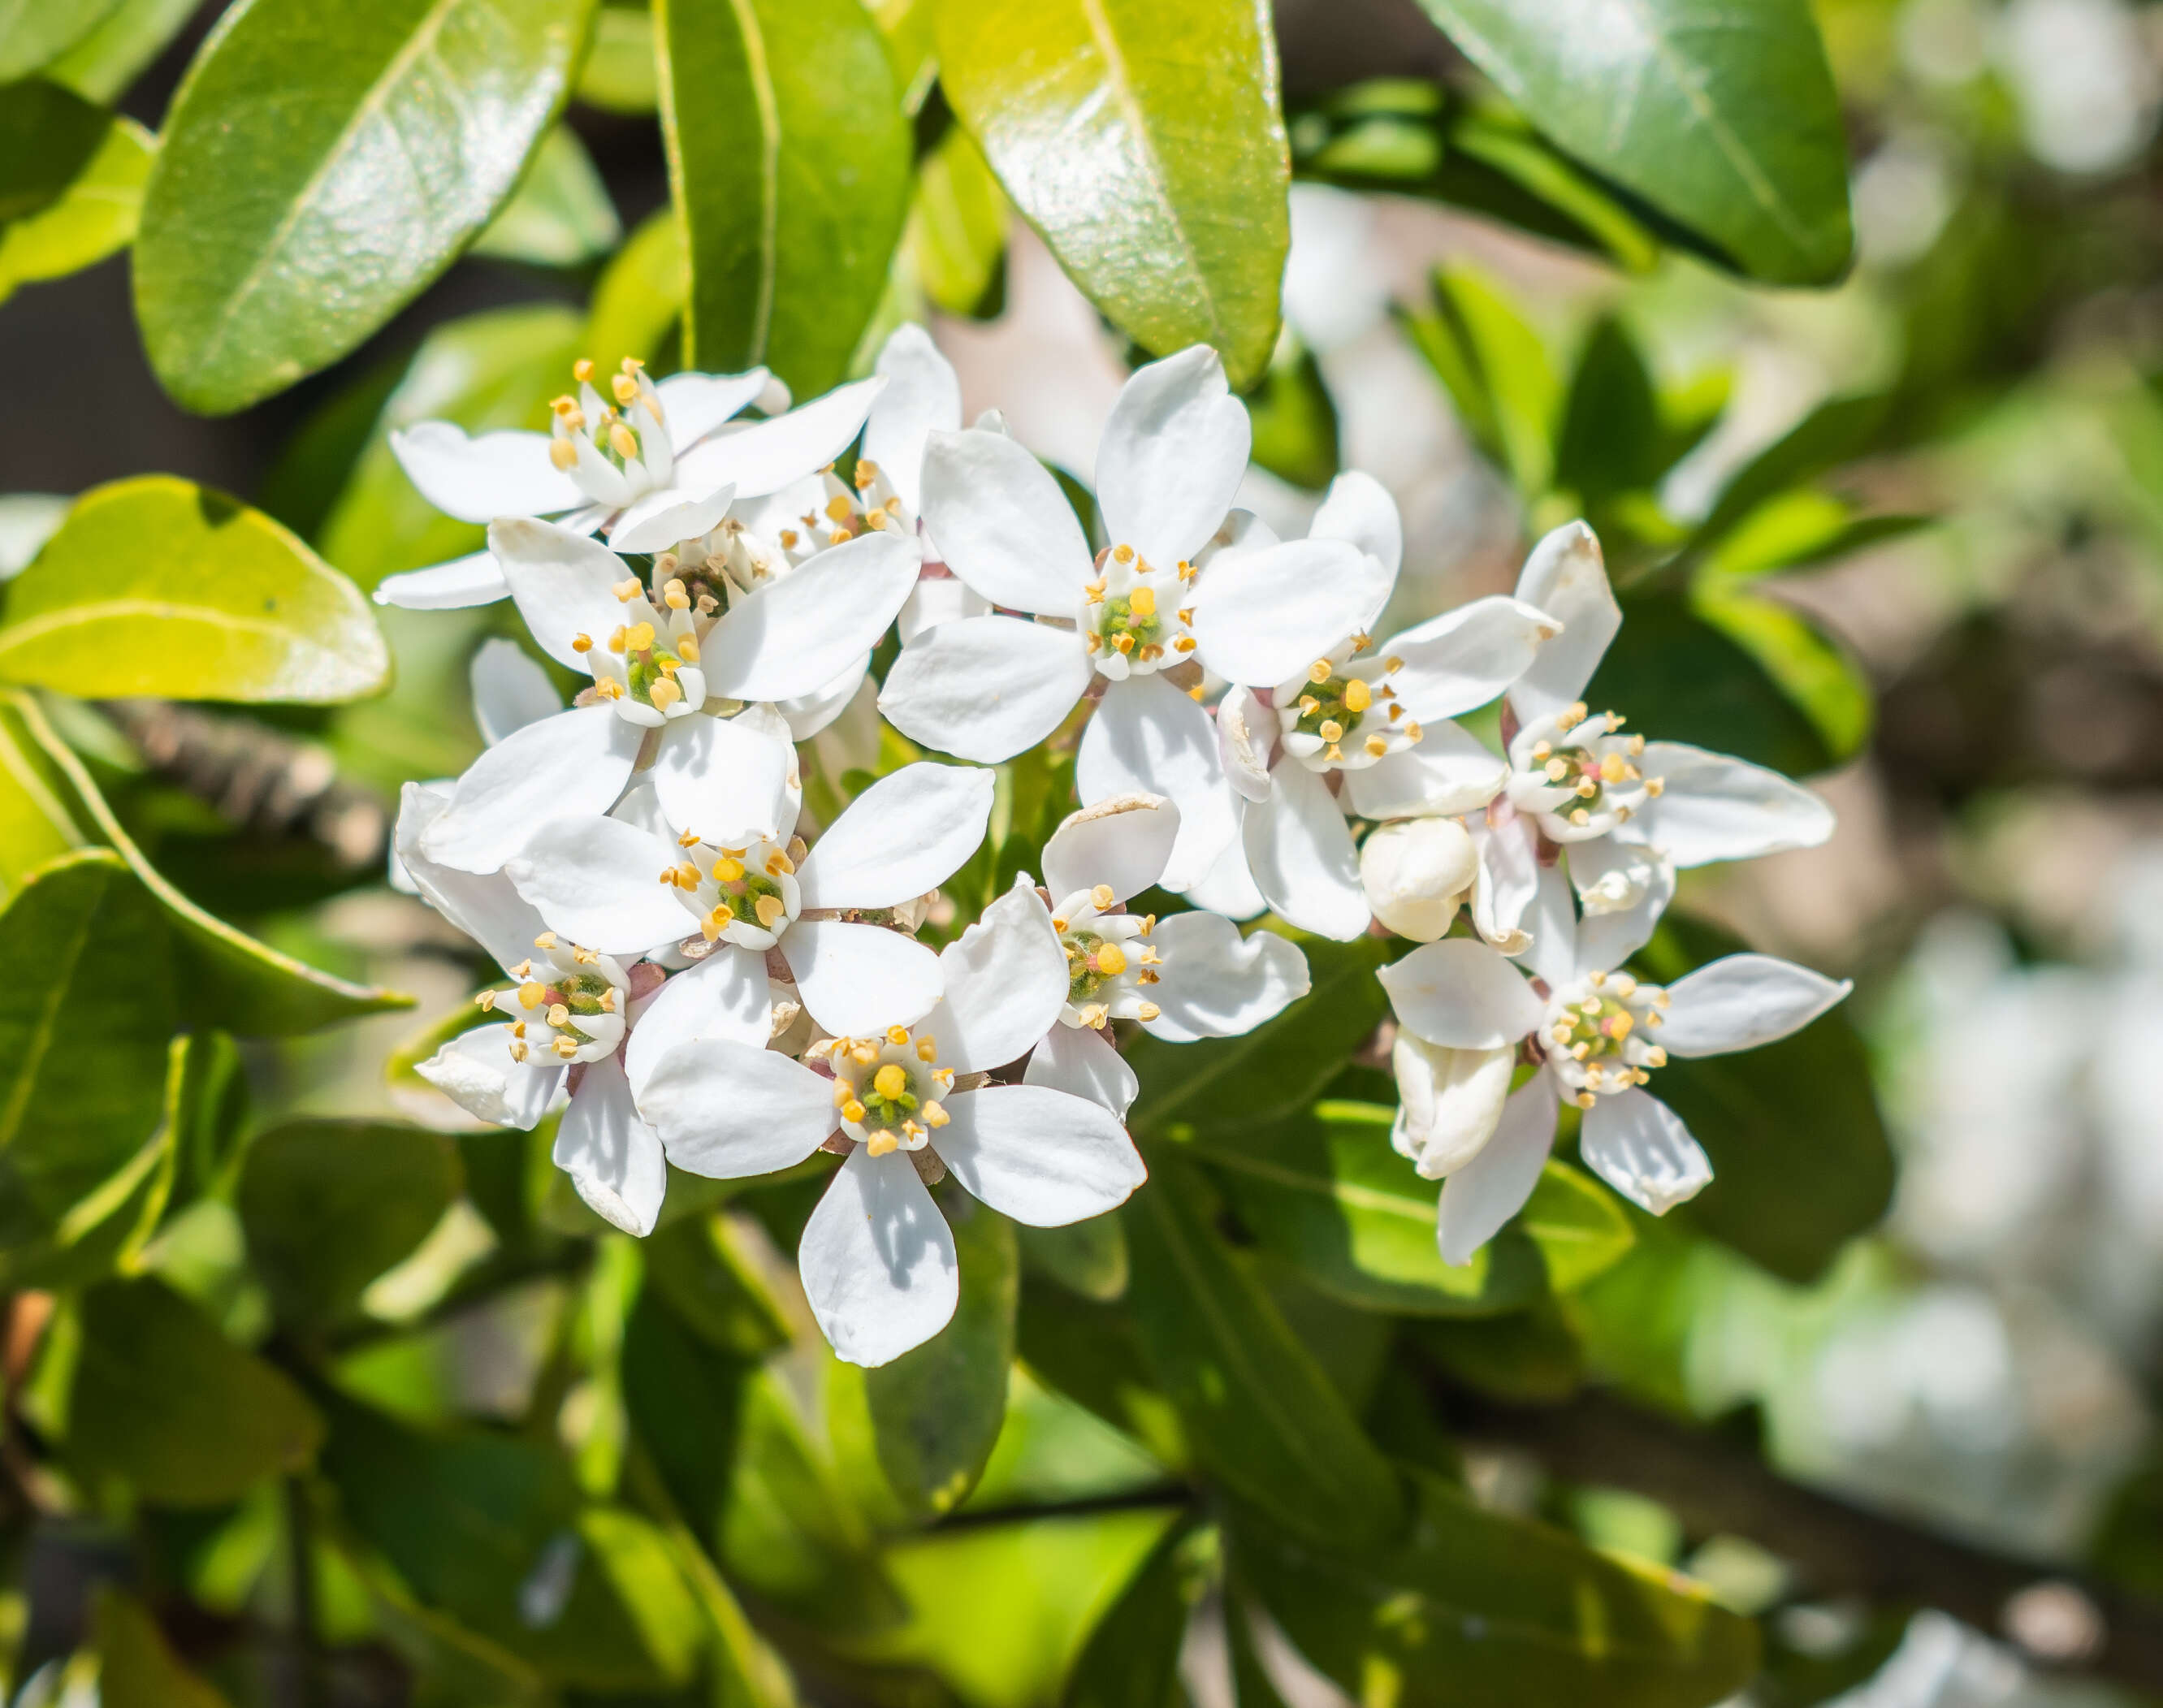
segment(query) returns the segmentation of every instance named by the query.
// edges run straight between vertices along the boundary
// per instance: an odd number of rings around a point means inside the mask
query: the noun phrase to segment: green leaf
[[[578,102],[608,112],[635,116],[654,113],[659,102],[652,15],[645,6],[605,3],[596,11],[589,46],[578,74],[573,97]]]
[[[1553,479],[1554,451],[1550,439],[1561,394],[1543,343],[1499,289],[1473,269],[1437,268],[1432,308],[1401,313],[1406,329],[1449,392],[1464,429],[1478,448],[1510,476],[1521,495],[1529,500],[1545,493]]]
[[[1809,720],[1833,764],[1842,762],[1862,750],[1874,726],[1876,697],[1861,666],[1850,652],[1794,607],[1744,589],[1703,580],[1693,590],[1690,603],[1694,614],[1740,647],[1785,697]]]
[[[95,28],[45,68],[44,75],[97,103],[108,105],[117,101],[200,9],[196,0],[122,0]]]
[[[1392,1529],[1400,1513],[1396,1476],[1239,1255],[1225,1245],[1212,1221],[1207,1190],[1189,1162],[1160,1145],[1149,1154],[1153,1180],[1120,1213],[1128,1228],[1134,1266],[1129,1307],[1148,1362],[1179,1410],[1197,1463],[1217,1480],[1300,1534],[1378,1541]]]
[[[153,1278],[102,1282],[82,1296],[81,1348],[69,1403],[68,1457],[91,1472],[123,1478],[146,1501],[181,1506],[217,1506],[237,1499],[266,1475],[300,1470],[312,1461],[322,1438],[322,1420],[298,1388],[283,1374],[232,1344],[191,1304]]]
[[[1552,1299],[1532,1309],[1496,1318],[1406,1325],[1406,1339],[1459,1381],[1480,1391],[1515,1402],[1557,1403],[1574,1393],[1583,1380],[1584,1355],[1575,1333]]]
[[[1417,1513],[1406,1540],[1380,1548],[1294,1543],[1256,1521],[1234,1527],[1233,1565],[1307,1660],[1359,1700],[1417,1708],[1515,1708],[1527,1703],[1595,1702],[1605,1708],[1707,1708],[1742,1689],[1757,1665],[1756,1628],[1677,1575],[1610,1559],[1547,1527],[1485,1509],[1427,1472],[1410,1471]]]
[[[388,684],[389,652],[361,593],[276,522],[235,500],[173,476],[145,476],[110,483],[84,495],[33,564],[8,585],[5,626],[0,626],[0,678],[87,697],[157,696],[193,699],[333,703],[378,691]]]
[[[935,307],[952,316],[990,318],[1003,309],[1007,233],[1013,211],[982,154],[964,128],[956,125],[921,162],[903,239],[903,250],[916,278]]]
[[[1317,490],[1327,486],[1340,469],[1338,415],[1312,354],[1287,339],[1272,361],[1261,388],[1247,400],[1253,429],[1252,458],[1257,464],[1293,485]]]
[[[1017,1228],[1021,1258],[1029,1271],[1044,1275],[1075,1294],[1102,1302],[1115,1301],[1124,1294],[1129,1275],[1129,1259],[1123,1228],[1116,1216],[1099,1215],[1058,1228]]]
[[[52,201],[0,226],[0,300],[22,284],[61,277],[92,266],[128,244],[135,236],[144,186],[155,157],[155,139],[134,120],[114,115],[105,125],[100,139]]]
[[[1185,1708],[1188,1700],[1178,1670],[1181,1651],[1191,1609],[1206,1585],[1193,1558],[1196,1532],[1189,1522],[1177,1522],[1167,1529],[1097,1622],[1070,1675],[1061,1700],[1062,1708]]]
[[[1021,1360],[1039,1381],[1129,1435],[1161,1464],[1176,1470],[1191,1462],[1178,1412],[1150,1371],[1128,1314],[1124,1312],[1033,1285],[1025,1288],[1017,1325],[1017,1349]]]
[[[571,267],[613,251],[622,237],[621,225],[596,167],[573,130],[560,123],[545,135],[514,196],[473,244],[473,253],[553,267]]]
[[[1850,505],[1829,494],[1808,486],[1783,492],[1758,506],[1716,542],[1698,573],[1701,579],[1741,580],[1829,562],[1932,525],[1935,518],[1920,515],[1881,515],[1857,516]]]
[[[1636,1241],[1631,1223],[1615,1198],[1574,1167],[1550,1159],[1516,1224],[1538,1248],[1545,1263],[1549,1286],[1558,1293],[1574,1291],[1623,1260]]]
[[[1839,278],[1851,255],[1845,131],[1825,49],[1806,0],[1772,0],[1709,13],[1682,0],[1575,0],[1563,10],[1528,11],[1502,0],[1421,0],[1428,14],[1525,114],[1560,147],[1716,246],[1739,270],[1773,284],[1825,284]]]
[[[187,408],[229,413],[275,392],[352,350],[442,272],[505,201],[563,99],[594,0],[532,0],[511,12],[488,0],[391,0],[326,13],[312,0],[259,0],[228,12],[194,62],[167,115],[134,255],[134,301],[146,349],[161,385]]]
[[[0,0],[0,84],[20,78],[46,65],[95,29],[113,8],[118,0]]]
[[[883,39],[858,0],[656,0],[662,117],[673,193],[690,263],[683,359],[687,367],[735,371],[763,363],[801,396],[825,390],[842,379],[883,291],[908,206],[912,145]]]
[[[728,1215],[685,1218],[657,1229],[643,1245],[645,1286],[669,1306],[685,1327],[718,1351],[731,1357],[755,1360],[788,1344],[789,1334],[778,1303],[738,1247],[740,1234]]]
[[[1836,398],[1820,405],[1784,435],[1756,455],[1731,478],[1690,540],[1693,552],[1704,553],[1767,501],[1866,453],[1889,417],[1893,399],[1888,393],[1870,393]]]
[[[10,702],[0,697],[0,904],[13,899],[32,876],[64,855],[94,844],[99,840],[95,826],[76,808],[69,783],[46,760]]]
[[[241,1170],[236,1201],[253,1265],[282,1317],[306,1324],[325,1323],[353,1312],[368,1284],[413,1253],[460,1193],[461,1173],[455,1149],[446,1137],[414,1128],[365,1122],[311,1121],[281,1127],[253,1141]]]
[[[48,81],[32,80],[16,84],[0,84],[0,221],[12,221],[51,204],[80,176],[103,140],[112,123],[110,116],[71,92]]]
[[[1201,342],[1218,348],[1234,389],[1244,390],[1263,373],[1277,338],[1281,278],[1288,243],[1289,148],[1279,107],[1279,76],[1268,8],[1249,0],[1196,0],[1181,8],[1176,29],[1149,0],[940,0],[935,18],[941,87],[1019,210],[1044,237],[1066,273],[1118,327],[1158,356]]]
[[[228,1698],[187,1669],[175,1656],[158,1625],[140,1603],[109,1583],[99,1590],[93,1614],[92,1638],[99,1657],[98,1700],[102,1708],[226,1708]]]
[[[689,273],[682,227],[671,209],[663,208],[641,223],[604,272],[595,289],[581,347],[602,371],[614,371],[626,355],[639,358],[659,371],[674,364],[663,360],[689,296]]]
[[[1590,506],[1621,494],[1650,488],[1663,473],[1662,425],[1652,379],[1634,342],[1616,318],[1605,315],[1593,326],[1573,375],[1555,446],[1555,484]]]

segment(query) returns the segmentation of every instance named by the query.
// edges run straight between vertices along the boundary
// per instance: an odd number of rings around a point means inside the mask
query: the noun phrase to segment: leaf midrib
[[[32,1036],[18,1062],[19,1071],[0,1123],[0,1150],[11,1146],[18,1134],[40,1073],[43,1061],[51,1045],[59,1013],[73,983],[76,970],[86,950],[97,910],[94,905],[83,910],[71,943],[54,964],[59,976],[46,987],[50,994]]]

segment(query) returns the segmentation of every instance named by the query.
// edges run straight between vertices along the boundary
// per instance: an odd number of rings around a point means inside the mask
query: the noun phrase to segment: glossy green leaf
[[[680,364],[664,359],[688,300],[689,275],[682,226],[670,209],[663,208],[641,223],[601,275],[594,291],[580,349],[603,371],[614,371],[625,356],[633,356],[661,371]]]
[[[0,0],[0,84],[21,78],[45,66],[96,28],[113,8],[118,0]]]
[[[62,856],[95,845],[101,840],[93,824],[76,809],[68,780],[50,764],[11,705],[0,699],[0,903],[12,899],[31,876]]]
[[[1528,1703],[1597,1702],[1604,1708],[1710,1708],[1747,1684],[1757,1661],[1755,1627],[1679,1576],[1614,1560],[1546,1526],[1480,1508],[1470,1497],[1424,1472],[1411,1471],[1417,1513],[1406,1539],[1384,1548],[1296,1544],[1258,1522],[1234,1527],[1233,1564],[1307,1659],[1358,1700],[1414,1708],[1516,1708]]]
[[[594,0],[534,0],[510,9],[492,0],[394,0],[327,12],[311,0],[255,0],[230,12],[198,56],[167,115],[134,255],[134,300],[145,346],[161,384],[186,407],[209,413],[233,411],[348,353],[436,277],[489,221],[511,192],[566,95],[573,63],[588,27]]]
[[[1003,306],[1007,236],[1013,210],[968,132],[956,125],[921,162],[902,244],[911,270],[934,306],[952,316],[983,318],[997,315]]]
[[[1017,1228],[1021,1257],[1028,1271],[1045,1275],[1073,1293],[1099,1302],[1113,1302],[1123,1295],[1131,1270],[1123,1225],[1115,1216],[1096,1216],[1059,1228]]]
[[[81,1342],[69,1403],[68,1456],[91,1474],[121,1477],[147,1501],[181,1506],[215,1506],[235,1500],[267,1475],[301,1470],[314,1457],[322,1437],[322,1420],[297,1386],[282,1373],[228,1341],[198,1309],[155,1279],[106,1281],[88,1291],[81,1300]]]
[[[61,277],[90,267],[126,246],[135,235],[144,186],[155,157],[155,139],[134,120],[115,115],[106,126],[100,140],[54,200],[0,226],[0,299],[22,284]]]
[[[622,228],[596,167],[573,130],[559,124],[544,137],[516,192],[474,244],[472,253],[553,267],[571,267],[612,251],[622,237]]]
[[[1876,696],[1861,665],[1852,654],[1792,605],[1720,584],[1701,583],[1692,591],[1691,607],[1695,615],[1740,647],[1815,728],[1832,764],[1842,763],[1864,748],[1874,724]]]
[[[1340,463],[1337,412],[1312,354],[1288,339],[1281,347],[1260,388],[1247,400],[1253,428],[1252,458],[1257,464],[1294,485],[1317,490],[1325,488],[1338,472]]]
[[[587,54],[579,69],[573,96],[578,102],[607,112],[631,115],[652,113],[659,103],[652,13],[645,6],[605,3],[597,9]]]
[[[67,89],[40,79],[0,85],[0,221],[12,221],[50,204],[81,173],[106,136],[111,123],[110,116]]]
[[[1521,495],[1529,500],[1545,493],[1553,476],[1553,432],[1562,393],[1539,336],[1496,286],[1472,269],[1454,267],[1435,270],[1432,306],[1403,313],[1403,322],[1414,343],[1448,390],[1460,421],[1475,445],[1508,474]]]
[[[1579,1171],[1550,1159],[1516,1224],[1538,1247],[1546,1266],[1549,1286],[1557,1293],[1574,1291],[1621,1260],[1634,1244],[1635,1235],[1627,1218],[1615,1198]]]
[[[1188,1699],[1180,1676],[1180,1655],[1191,1611],[1207,1582],[1194,1568],[1191,1525],[1177,1522],[1166,1531],[1099,1620],[1071,1673],[1061,1700],[1062,1708],[1185,1708]]]
[[[1399,1517],[1400,1496],[1391,1469],[1364,1434],[1342,1398],[1263,1291],[1242,1256],[1227,1245],[1213,1222],[1209,1191],[1189,1161],[1160,1145],[1150,1152],[1152,1181],[1120,1213],[1127,1224],[1134,1266],[1129,1304],[1141,1345],[1158,1381],[1178,1407],[1197,1463],[1214,1479],[1299,1534],[1377,1540],[1390,1532]]]
[[[44,75],[97,102],[109,105],[120,97],[200,8],[196,0],[122,0],[95,28],[45,68]]]
[[[1824,46],[1806,0],[1758,0],[1749,7],[1707,13],[1681,0],[1581,0],[1533,13],[1500,0],[1420,0],[1455,45],[1548,137],[1579,160],[1711,243],[1740,270],[1775,284],[1828,284],[1845,270],[1851,251],[1845,130]]]
[[[100,1660],[97,1685],[100,1708],[226,1708],[228,1698],[185,1666],[171,1649],[158,1624],[139,1601],[109,1584],[97,1594],[91,1635]]]
[[[86,696],[150,695],[195,699],[333,703],[379,691],[388,681],[389,654],[369,606],[356,588],[277,523],[233,500],[171,476],[146,476],[114,482],[85,494],[32,565],[8,585],[5,625],[0,625],[0,679]]]
[[[1244,390],[1262,375],[1277,338],[1281,277],[1288,242],[1289,149],[1279,107],[1279,76],[1269,10],[1250,0],[1196,0],[1181,9],[1176,29],[1147,0],[940,0],[935,23],[941,87],[1018,208],[1043,235],[1067,274],[1118,327],[1159,356],[1200,342],[1218,348],[1235,389]]]
[[[659,0],[655,8],[663,133],[690,265],[684,365],[714,372],[767,364],[802,396],[825,390],[842,379],[882,295],[907,211],[912,149],[891,64],[877,29],[858,0]]]

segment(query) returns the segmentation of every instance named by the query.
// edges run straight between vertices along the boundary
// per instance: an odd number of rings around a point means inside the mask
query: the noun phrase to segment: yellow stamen
[[[922,1114],[926,1124],[931,1128],[941,1128],[949,1124],[950,1118],[941,1104],[935,1101],[927,1100],[922,1106]]]
[[[1310,666],[1307,673],[1310,680],[1317,685],[1326,684],[1330,678],[1333,673],[1333,668],[1328,659],[1317,659]]]
[[[1347,682],[1343,695],[1343,703],[1348,710],[1356,713],[1364,712],[1372,704],[1372,692],[1368,682],[1354,677]]]
[[[916,1053],[919,1060],[927,1063],[935,1061],[937,1053],[935,1040],[930,1035],[925,1035],[916,1040]]]
[[[665,711],[684,698],[682,689],[666,673],[652,684],[649,690],[650,701],[657,710]]]
[[[1144,1002],[1136,1012],[1136,1018],[1144,1022],[1153,1020],[1160,1016],[1161,1011],[1157,1004]]]
[[[642,584],[635,575],[612,585],[611,591],[619,600],[626,602],[638,595],[642,589]]]
[[[856,1098],[851,1091],[851,1097],[842,1104],[841,1112],[843,1119],[851,1123],[861,1123],[865,1118],[867,1112],[864,1105]]]
[[[1116,547],[1112,553],[1114,560],[1123,564],[1129,563],[1134,560],[1134,553],[1133,548],[1129,545],[1123,543]]]
[[[793,874],[797,868],[786,853],[776,849],[769,855],[764,867],[768,876],[776,877],[784,874]]]
[[[521,1005],[529,1010],[541,1006],[545,999],[545,988],[538,981],[528,981],[520,987],[518,993]]]
[[[867,1141],[867,1151],[875,1159],[889,1154],[899,1148],[900,1140],[893,1131],[882,1130],[868,1135]]]
[[[897,1024],[888,1027],[886,1039],[890,1045],[898,1046],[909,1042],[909,1032],[905,1027]]]
[[[1094,956],[1096,971],[1104,975],[1115,977],[1126,971],[1127,961],[1123,952],[1116,943],[1106,942],[1100,946]]]
[[[575,443],[568,437],[558,437],[552,440],[549,453],[551,464],[559,471],[568,472],[575,467],[578,459]]]
[[[1370,736],[1364,742],[1365,751],[1372,757],[1379,758],[1386,755],[1388,749],[1386,739],[1380,736]]]
[[[1150,589],[1144,586],[1134,588],[1129,595],[1129,609],[1134,615],[1144,617],[1154,616],[1157,610],[1155,593]]]
[[[1092,902],[1100,912],[1110,909],[1116,899],[1115,893],[1109,885],[1101,883],[1093,887],[1091,893]]]
[[[1343,726],[1334,719],[1323,720],[1319,726],[1318,733],[1326,742],[1333,743],[1341,741],[1343,734]]]
[[[611,379],[611,390],[618,403],[627,406],[638,398],[638,390],[636,380],[627,373],[619,373]]]
[[[762,927],[771,932],[785,914],[786,908],[780,898],[772,895],[761,895],[755,902],[755,910]]]
[[[610,423],[609,430],[610,443],[619,456],[628,461],[635,458],[638,452],[637,440],[631,429],[620,422]]]
[[[589,635],[581,632],[574,637],[572,643],[573,651],[582,655],[591,651],[594,643]]]
[[[699,652],[698,642],[695,637],[687,634],[679,637],[675,642],[676,649],[680,658],[684,663],[695,664],[699,662]]]
[[[551,1047],[560,1058],[568,1060],[575,1055],[579,1047],[579,1044],[570,1038],[559,1036],[554,1040]]]
[[[573,370],[574,380],[583,384],[590,381],[594,371],[594,363],[589,359],[582,358],[573,361]]]
[[[890,1102],[901,1097],[908,1089],[908,1077],[904,1070],[895,1063],[886,1063],[879,1067],[873,1079],[874,1088],[882,1098]]]

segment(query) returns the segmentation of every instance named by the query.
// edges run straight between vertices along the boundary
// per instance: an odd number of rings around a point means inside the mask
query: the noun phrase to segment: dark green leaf
[[[107,118],[96,147],[83,159],[52,201],[0,226],[0,299],[22,284],[62,277],[93,265],[127,245],[135,235],[144,185],[155,157],[155,139],[131,119],[116,116]],[[0,106],[13,96],[13,91],[0,92]]]
[[[394,0],[326,12],[312,0],[259,0],[229,12],[193,65],[165,120],[160,157],[147,193],[134,262],[135,303],[146,348],[162,385],[188,408],[228,413],[271,394],[350,351],[436,277],[496,212],[566,96],[573,60],[588,28],[594,0],[536,0],[508,12],[490,0]]]
[[[1338,415],[1312,354],[1292,343],[1273,359],[1260,388],[1247,400],[1253,427],[1252,458],[1256,464],[1293,485],[1313,490],[1325,488],[1340,468]]]
[[[1129,1276],[1129,1255],[1123,1226],[1115,1216],[1095,1216],[1063,1227],[1046,1229],[1020,1227],[1017,1230],[1022,1259],[1028,1271],[1048,1276],[1073,1293],[1099,1302],[1113,1302],[1123,1295]]]
[[[553,267],[573,266],[611,252],[621,239],[622,228],[596,167],[574,131],[560,124],[545,135],[516,192],[473,245],[473,253]]]
[[[1693,589],[1690,603],[1694,614],[1744,651],[1778,690],[1809,720],[1831,763],[1841,763],[1862,750],[1875,723],[1875,694],[1861,666],[1848,650],[1793,605],[1707,578]]]
[[[1097,1624],[1075,1665],[1061,1699],[1062,1708],[1183,1708],[1187,1700],[1179,1672],[1180,1653],[1191,1608],[1205,1585],[1191,1558],[1196,1533],[1189,1523],[1175,1523],[1164,1534]]]
[[[1557,1293],[1570,1291],[1595,1278],[1627,1255],[1636,1236],[1617,1200],[1577,1170],[1550,1159],[1516,1224],[1539,1250],[1546,1266],[1548,1286]]]
[[[1460,421],[1475,445],[1508,474],[1521,495],[1529,500],[1546,493],[1553,474],[1552,438],[1560,390],[1541,338],[1495,286],[1469,268],[1443,268],[1433,275],[1433,306],[1403,314],[1406,329],[1448,390]]]
[[[107,134],[113,120],[96,106],[59,85],[37,79],[14,84],[0,79],[0,222],[13,221],[51,204],[83,172]]]
[[[788,1343],[788,1329],[770,1291],[738,1250],[738,1234],[725,1214],[686,1218],[657,1229],[644,1245],[645,1286],[663,1299],[692,1332],[723,1354],[752,1360]]]
[[[1604,316],[1593,326],[1573,375],[1556,445],[1555,484],[1590,506],[1621,494],[1650,488],[1664,471],[1659,410],[1652,378],[1634,342],[1616,318]]]
[[[109,1584],[98,1593],[92,1621],[92,1638],[100,1662],[97,1684],[100,1708],[225,1708],[227,1698],[186,1668],[175,1654],[157,1623],[139,1601]]]
[[[1126,1312],[1032,1285],[1025,1289],[1018,1323],[1017,1349],[1023,1362],[1040,1381],[1128,1433],[1166,1467],[1181,1469],[1191,1459],[1177,1411],[1150,1370]]]
[[[118,0],[0,0],[0,84],[20,78],[46,65],[95,29],[113,8]]]
[[[1782,437],[1757,454],[1730,479],[1691,540],[1693,551],[1705,551],[1764,502],[1865,453],[1887,420],[1893,399],[1887,394],[1873,393],[1837,398],[1820,405]]]
[[[1584,1358],[1577,1338],[1552,1301],[1523,1312],[1481,1320],[1406,1325],[1406,1334],[1432,1362],[1469,1386],[1504,1400],[1523,1402],[1556,1402],[1574,1393],[1582,1381]]]
[[[93,29],[46,67],[44,74],[96,102],[110,105],[119,98],[200,8],[196,0],[122,0]]]
[[[1289,165],[1269,12],[1249,0],[1192,0],[1168,29],[1162,9],[1143,0],[943,0],[935,16],[941,87],[1019,210],[1041,233],[1068,275],[1117,326],[1160,356],[1200,342],[1218,348],[1235,389],[1244,390],[1261,375],[1278,334],[1280,287],[1289,235],[1286,198]]]

